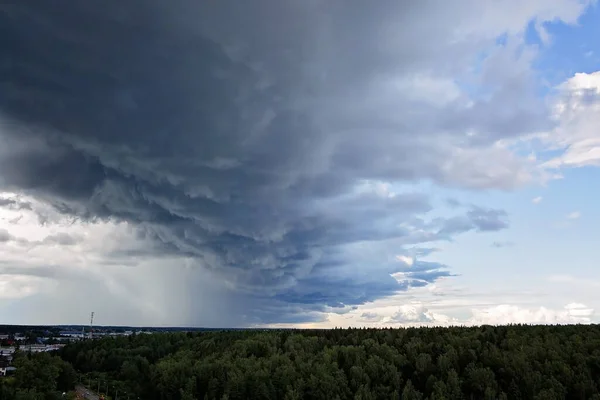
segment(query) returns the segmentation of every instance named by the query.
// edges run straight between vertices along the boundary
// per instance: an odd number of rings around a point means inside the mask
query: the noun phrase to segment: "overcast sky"
[[[535,323],[600,322],[600,268],[600,206],[600,10],[593,0],[326,1],[268,0],[240,1],[140,0],[90,2],[21,0],[0,6],[0,235],[0,323],[86,323],[93,310],[100,325],[287,326],[313,327],[428,325],[527,322]]]

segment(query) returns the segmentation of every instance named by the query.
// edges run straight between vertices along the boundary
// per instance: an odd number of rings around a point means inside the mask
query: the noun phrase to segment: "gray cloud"
[[[483,209],[479,207],[475,207],[468,212],[468,217],[472,222],[476,228],[478,230],[483,232],[500,230],[508,227],[508,218],[507,214],[504,210],[492,209]]]
[[[72,271],[63,267],[41,266],[20,266],[5,262],[1,262],[0,265],[0,275],[14,275],[29,276],[41,278],[70,278],[73,276]]]
[[[72,235],[64,232],[60,232],[46,236],[43,240],[37,241],[33,241],[23,237],[18,237],[12,234],[7,230],[3,228],[0,228],[0,243],[5,242],[13,241],[30,249],[33,246],[48,245],[71,246],[80,243],[83,239],[77,235]]]
[[[5,243],[10,241],[14,239],[14,236],[9,233],[6,229],[0,229],[0,243]]]
[[[26,246],[25,247],[29,245],[29,241],[28,240],[24,238],[18,237],[12,234],[7,230],[3,228],[0,228],[0,243],[9,243],[7,242],[15,243],[22,246]]]
[[[377,322],[381,321],[382,317],[376,313],[374,312],[365,312],[361,314],[360,319],[361,321],[368,322]]]
[[[476,206],[472,206],[465,215],[453,217],[448,219],[438,219],[434,221],[440,228],[437,235],[441,238],[445,238],[450,239],[455,234],[473,230],[480,232],[485,232],[498,231],[509,227],[508,215],[504,210],[498,209],[486,209]]]
[[[82,238],[77,236],[71,235],[67,233],[63,232],[58,232],[60,233],[53,234],[46,237],[42,242],[44,244],[53,244],[65,246],[69,246],[74,245],[81,242]]]
[[[0,13],[0,34],[6,38],[0,72],[8,78],[0,82],[0,136],[5,150],[0,150],[0,184],[3,189],[26,193],[54,205],[62,214],[83,220],[109,219],[129,221],[165,253],[194,258],[197,266],[209,270],[244,296],[256,320],[318,318],[314,312],[367,302],[405,288],[388,275],[396,270],[389,266],[352,268],[346,251],[355,244],[397,240],[400,247],[450,239],[467,231],[496,231],[508,225],[504,211],[473,207],[455,218],[427,220],[431,199],[418,193],[400,193],[390,198],[359,189],[365,181],[409,182],[427,181],[463,188],[512,188],[520,184],[524,166],[500,153],[486,153],[489,143],[547,126],[543,103],[530,96],[525,60],[520,70],[499,69],[493,60],[506,62],[511,48],[498,48],[476,80],[484,83],[490,94],[469,108],[461,96],[439,103],[439,96],[411,97],[416,90],[394,90],[394,76],[402,76],[409,85],[424,67],[435,64],[441,79],[464,73],[466,65],[506,29],[489,25],[478,32],[478,41],[454,32],[459,19],[471,24],[470,2],[433,13],[425,4],[385,1],[376,6],[358,2],[344,4],[261,0],[250,5],[228,2],[197,3],[190,0],[98,3],[61,1],[47,5],[25,0]],[[432,266],[412,273],[415,281],[430,282],[449,273]],[[46,239],[62,246],[76,243],[67,235]],[[475,139],[466,139],[464,132],[478,131]],[[491,155],[503,163],[499,170]]]
[[[5,207],[14,210],[29,210],[33,209],[30,207],[32,207],[31,203],[13,199],[11,198],[0,198],[0,207]]]
[[[445,202],[447,206],[453,208],[457,208],[463,206],[462,202],[454,198],[447,198]]]
[[[494,241],[491,245],[492,247],[497,248],[502,248],[511,247],[515,246],[515,243],[511,241]]]

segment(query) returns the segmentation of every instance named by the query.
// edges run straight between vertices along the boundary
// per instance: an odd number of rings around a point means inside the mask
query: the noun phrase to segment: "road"
[[[92,400],[99,400],[99,396],[90,390],[86,389],[83,385],[79,385],[77,386],[76,387],[76,391],[78,395],[82,398]]]

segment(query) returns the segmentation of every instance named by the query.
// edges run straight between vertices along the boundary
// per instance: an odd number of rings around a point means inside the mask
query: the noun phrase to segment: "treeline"
[[[600,399],[600,326],[484,326],[471,328],[366,329],[297,331],[244,331],[153,334],[82,342],[67,346],[60,353],[61,357],[85,375],[84,382],[95,390],[96,386],[119,392],[119,398],[137,398],[149,400],[298,399],[515,399]]]

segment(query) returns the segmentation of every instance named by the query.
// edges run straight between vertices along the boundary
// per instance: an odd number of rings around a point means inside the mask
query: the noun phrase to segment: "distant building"
[[[3,367],[0,366],[0,376],[6,376],[12,373],[14,373],[15,370],[16,372],[16,367],[9,366]]]
[[[82,332],[72,331],[61,331],[59,334],[59,338],[56,339],[61,340],[80,340],[84,338],[84,334]]]
[[[17,369],[16,368],[11,366],[9,361],[3,358],[0,358],[0,376],[5,376],[13,372]]]
[[[21,347],[21,350],[25,352],[37,353],[42,352],[47,352],[59,350],[62,347],[64,347],[64,344],[58,344],[54,345],[26,345]]]
[[[61,336],[70,337],[82,337],[83,335],[83,333],[79,331],[62,331],[58,334]]]

